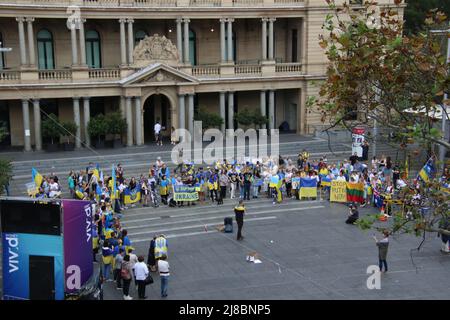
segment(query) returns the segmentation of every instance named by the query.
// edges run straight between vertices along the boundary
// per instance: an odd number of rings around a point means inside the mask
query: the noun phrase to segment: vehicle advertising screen
[[[73,200],[62,200],[63,216],[63,228],[64,248],[65,278],[65,289],[67,293],[71,293],[81,288],[82,285],[86,283],[93,274],[92,233],[92,208],[89,201]]]
[[[36,234],[12,233],[2,233],[3,263],[3,299],[6,300],[53,299],[60,300],[64,299],[64,282],[63,242],[61,236],[44,235]],[[50,265],[47,263],[51,261]]]

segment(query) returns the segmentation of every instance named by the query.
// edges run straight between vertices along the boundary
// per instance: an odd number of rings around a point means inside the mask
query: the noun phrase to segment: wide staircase
[[[13,161],[13,177],[10,186],[10,196],[23,196],[27,194],[25,184],[31,182],[31,171],[33,167],[43,175],[55,174],[59,177],[64,196],[68,194],[66,178],[71,170],[79,171],[85,170],[89,162],[98,163],[105,176],[110,176],[112,166],[121,163],[124,168],[126,178],[138,177],[142,174],[147,175],[151,167],[155,162],[158,156],[172,168],[174,167],[171,157],[172,145],[166,145],[162,147],[142,148],[132,148],[112,149],[101,154],[93,150],[85,150],[71,153],[43,154],[42,159],[19,161]],[[279,153],[284,157],[289,157],[295,162],[298,153],[305,149],[310,153],[313,160],[326,156],[329,163],[337,163],[344,159],[348,159],[351,154],[351,143],[337,143],[329,144],[327,140],[317,139],[312,139],[308,141],[301,141],[281,142],[279,146]],[[404,162],[404,152],[380,142],[377,146],[377,155],[391,156],[394,161]],[[243,154],[243,150],[236,150],[238,157]],[[419,169],[412,167],[411,171]]]

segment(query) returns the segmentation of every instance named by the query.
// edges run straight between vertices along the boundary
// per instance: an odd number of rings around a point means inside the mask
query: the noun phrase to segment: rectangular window
[[[292,32],[292,47],[291,58],[291,62],[298,62],[298,33],[297,29],[293,29]]]

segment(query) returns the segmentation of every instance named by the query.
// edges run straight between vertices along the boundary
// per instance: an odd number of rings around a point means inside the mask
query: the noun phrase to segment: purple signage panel
[[[93,275],[92,232],[92,208],[89,201],[73,200],[62,200],[63,212],[63,224],[65,279],[65,289],[68,294],[79,289]]]

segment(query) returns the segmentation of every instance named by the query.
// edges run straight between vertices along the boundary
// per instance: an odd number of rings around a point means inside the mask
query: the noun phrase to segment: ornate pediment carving
[[[174,44],[168,39],[164,36],[160,36],[157,34],[149,37],[147,35],[135,48],[133,54],[134,66],[139,68],[147,66],[158,62],[174,66],[179,64],[180,59],[178,50]]]
[[[158,71],[141,80],[140,83],[146,83],[165,82],[176,82],[183,81],[183,79],[167,72],[162,70],[158,70]]]

